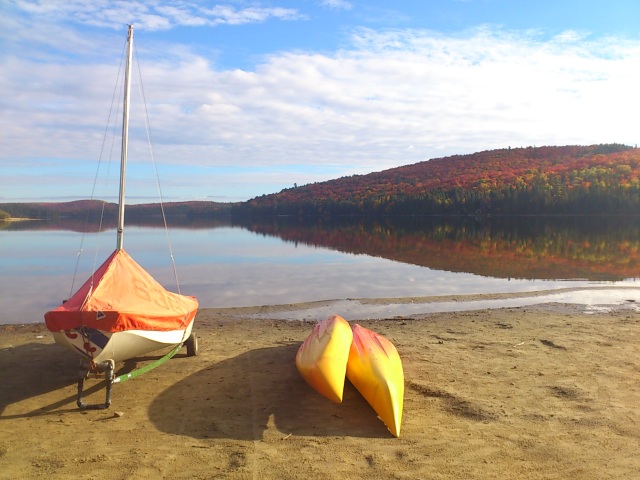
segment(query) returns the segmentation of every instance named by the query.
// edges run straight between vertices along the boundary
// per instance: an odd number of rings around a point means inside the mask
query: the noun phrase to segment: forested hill
[[[258,197],[236,207],[235,212],[249,214],[287,214],[291,215],[362,214],[394,215],[405,214],[476,214],[480,213],[511,214],[640,213],[640,149],[618,144],[585,146],[535,147],[494,150],[436,159],[365,175],[359,175],[287,189],[275,194]]]
[[[93,220],[102,218],[111,223],[115,222],[118,214],[118,204],[110,203],[99,200],[79,200],[67,202],[10,203],[0,203],[0,211],[4,211],[15,217],[53,220],[57,221],[61,219],[89,219]],[[128,205],[126,211],[126,218],[139,222],[161,217],[163,209],[166,216],[195,217],[210,216],[220,213],[227,213],[233,204],[204,201],[189,201],[187,202],[166,202],[162,206],[158,203]]]

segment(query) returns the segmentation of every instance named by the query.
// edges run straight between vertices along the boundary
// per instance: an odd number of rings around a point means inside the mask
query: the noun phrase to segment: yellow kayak
[[[297,369],[308,384],[318,392],[336,403],[342,403],[347,363],[349,356],[349,352],[353,337],[350,324],[340,316],[334,315],[317,324],[311,333],[299,348],[295,360]]]
[[[394,436],[399,437],[402,417],[404,390],[404,377],[402,364],[398,353],[394,345],[384,337],[356,324],[352,329],[353,335],[347,367],[347,377],[372,407]]]

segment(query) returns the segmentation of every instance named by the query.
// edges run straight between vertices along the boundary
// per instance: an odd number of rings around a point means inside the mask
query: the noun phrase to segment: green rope
[[[134,371],[126,374],[121,375],[113,379],[112,383],[120,383],[136,377],[153,369],[157,367],[174,356],[180,349],[184,344],[179,344],[172,350],[163,357],[157,360],[152,363]]]

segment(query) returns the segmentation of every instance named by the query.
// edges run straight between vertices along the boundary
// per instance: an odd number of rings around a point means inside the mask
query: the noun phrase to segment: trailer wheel
[[[189,357],[198,355],[198,338],[195,332],[192,332],[189,337],[185,343],[187,350],[187,356]]]

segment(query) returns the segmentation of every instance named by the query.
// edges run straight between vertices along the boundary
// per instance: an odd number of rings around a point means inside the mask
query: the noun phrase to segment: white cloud
[[[303,16],[293,9],[282,8],[278,7],[274,8],[264,8],[252,7],[241,9],[237,9],[231,6],[225,5],[217,5],[209,9],[201,8],[200,11],[207,20],[208,25],[226,24],[235,25],[264,22],[270,18],[276,18],[282,20],[294,20],[303,18]]]
[[[362,173],[446,155],[510,146],[619,142],[637,144],[638,133],[634,116],[640,107],[635,80],[640,76],[640,42],[608,38],[596,40],[569,32],[545,41],[532,32],[512,33],[482,28],[472,32],[448,36],[420,30],[377,31],[360,29],[353,33],[351,47],[329,54],[286,52],[271,55],[253,70],[216,70],[213,61],[181,46],[170,47],[144,44],[144,35],[137,35],[156,157],[160,162],[194,165],[268,166],[273,165],[331,165],[343,174]],[[5,49],[0,56],[2,102],[0,154],[4,161],[42,158],[97,159],[117,66],[107,52],[118,50],[121,45],[94,45],[107,39],[93,38],[78,49],[79,57],[62,60],[46,48],[18,56],[15,49]],[[265,20],[269,15],[286,18],[290,11],[250,9],[186,9],[187,3],[174,3],[170,8],[131,2],[123,5],[139,17],[161,13],[162,22],[145,16],[148,28],[163,28],[163,23],[184,25],[220,21],[236,23]],[[38,37],[39,44],[63,49],[63,42],[55,35]],[[75,2],[75,15],[85,7],[88,18],[101,2]],[[100,22],[115,22],[115,12],[101,12]],[[145,141],[132,144],[132,157],[147,147]],[[47,2],[28,2],[26,8],[47,9]],[[132,122],[143,116],[135,101]],[[91,61],[86,52],[102,59]],[[72,30],[66,36],[83,37]]]
[[[585,39],[588,35],[572,30],[566,30],[559,34],[554,37],[553,41],[560,43],[570,43],[578,41]]]
[[[194,55],[143,66],[153,127],[164,148],[164,160],[180,158],[186,163],[321,163],[329,161],[348,164],[362,162],[383,165],[408,163],[446,152],[466,151],[512,144],[534,144],[615,141],[631,141],[636,135],[630,115],[640,107],[633,80],[637,71],[638,44],[559,43],[538,41],[534,38],[483,31],[464,37],[445,37],[418,31],[378,33],[364,30],[355,37],[356,48],[330,56],[301,53],[285,53],[271,57],[254,71],[215,71],[206,59]],[[3,130],[14,151],[30,156],[50,155],[52,150],[64,157],[87,153],[76,146],[95,140],[104,115],[113,69],[100,65],[75,65],[72,77],[60,66],[9,57],[4,64],[14,75],[4,78],[3,91],[9,93]],[[43,139],[30,148],[35,135]]]
[[[69,21],[80,24],[117,29],[121,29],[123,25],[132,24],[141,30],[165,30],[179,26],[213,26],[222,24],[235,25],[264,22],[270,19],[289,20],[298,20],[304,18],[296,9],[277,7],[251,7],[239,8],[225,3],[207,7],[211,3],[194,0],[189,2],[180,0],[166,1],[131,0],[124,2],[99,0],[12,0],[12,5],[16,8],[35,17],[47,18],[50,23],[58,21]]]
[[[352,8],[352,4],[345,0],[322,0],[320,3],[322,6],[338,10],[349,10]]]
[[[270,58],[253,72],[237,71],[215,72],[203,63],[195,76],[202,91],[185,89],[179,96],[160,95],[172,101],[164,105],[166,118],[188,127],[175,135],[174,154],[180,152],[179,138],[200,145],[203,162],[294,163],[321,163],[329,161],[347,164],[363,162],[383,166],[409,163],[442,154],[512,145],[586,143],[635,140],[636,136],[631,115],[640,105],[631,80],[637,77],[636,44],[616,45],[614,59],[607,44],[557,44],[526,37],[482,31],[466,37],[445,37],[417,31],[379,34],[369,31],[358,35],[359,48],[341,51],[332,56],[287,52]],[[184,110],[184,104],[192,105],[188,112]]]

